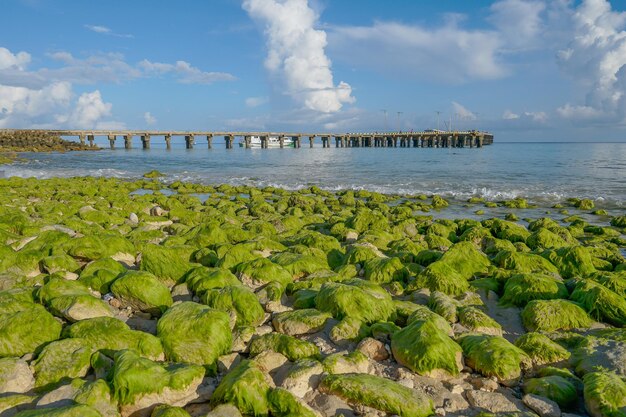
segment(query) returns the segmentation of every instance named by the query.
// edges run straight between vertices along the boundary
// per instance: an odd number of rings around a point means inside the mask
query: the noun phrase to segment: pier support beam
[[[325,136],[322,136],[321,138],[323,146],[323,148],[328,148],[329,146],[329,137]]]
[[[234,135],[226,135],[225,137],[224,135],[226,149],[232,149],[233,147],[234,137],[235,139]]]
[[[142,146],[143,149],[150,149],[150,146],[151,138],[149,134],[146,134],[141,136]]]
[[[268,137],[266,136],[260,136],[261,146],[262,149],[267,149],[268,147]]]
[[[482,148],[483,147],[483,143],[484,139],[483,136],[478,136],[477,139],[477,146],[478,148]]]
[[[208,149],[212,149],[212,142],[213,136],[211,135],[207,135],[207,143]]]
[[[91,147],[94,147],[94,135],[87,135],[87,139],[89,143],[90,148]]]
[[[195,139],[194,135],[186,135],[185,137],[186,149],[193,149],[195,143]]]
[[[167,150],[171,150],[171,134],[166,134],[165,136],[166,148]]]
[[[125,149],[132,149],[132,138],[133,136],[129,134],[125,134],[127,135],[124,135],[124,141]]]
[[[310,148],[313,148],[314,144],[314,141],[315,137],[313,136],[309,136]]]
[[[279,146],[281,149],[284,148],[284,141],[285,137],[284,136],[280,136],[279,139]]]
[[[244,136],[245,148],[246,149],[250,149],[251,147],[251,136]]]
[[[115,149],[115,144],[116,136],[114,135],[108,135],[109,145],[110,143],[110,149]]]
[[[80,134],[79,137],[80,144],[83,146],[85,146],[86,142],[86,135],[84,134]]]

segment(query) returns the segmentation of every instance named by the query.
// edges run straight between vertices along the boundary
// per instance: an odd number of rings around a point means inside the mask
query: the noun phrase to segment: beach
[[[406,416],[495,414],[552,416],[560,413],[603,415],[626,394],[624,335],[626,320],[626,262],[624,258],[626,218],[621,207],[586,198],[567,198],[546,206],[523,199],[448,198],[435,194],[380,193],[367,190],[326,190],[314,185],[289,191],[278,187],[184,182],[155,170],[138,179],[86,177],[40,179],[15,177],[0,179],[0,388],[0,412],[19,412],[19,416],[51,415],[102,416],[270,416],[393,415]],[[54,411],[41,408],[57,402]]]

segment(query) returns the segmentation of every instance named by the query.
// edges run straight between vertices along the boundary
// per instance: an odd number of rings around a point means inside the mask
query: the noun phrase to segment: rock
[[[137,316],[133,316],[127,319],[126,323],[131,329],[154,335],[156,335],[157,331],[157,319],[150,319],[142,318]]]
[[[268,397],[269,407],[273,416],[287,416],[310,417],[321,417],[321,414],[314,410],[301,399],[295,396],[285,389],[279,388],[275,388],[270,391]]]
[[[61,386],[45,394],[39,398],[36,404],[37,408],[55,408],[67,406],[74,404],[74,398],[78,393],[83,383],[79,380],[75,380],[70,383]]]
[[[592,417],[608,417],[621,416],[626,410],[626,383],[618,376],[615,373],[608,371],[596,372],[589,373],[583,378],[584,384],[584,400],[586,409]]]
[[[24,360],[17,358],[0,358],[0,392],[5,394],[10,393],[24,393],[28,392],[34,387],[35,381],[33,374],[28,364]]]
[[[511,412],[519,412],[523,411],[523,407],[520,405],[521,401],[514,401],[512,398],[508,397],[501,393],[495,392],[489,392],[477,390],[466,391],[467,400],[473,407],[480,408],[490,413]]]
[[[564,376],[556,375],[549,375],[538,378],[533,378],[526,380],[523,387],[526,394],[534,394],[551,400],[558,404],[560,408],[572,409],[578,401],[578,392],[575,384]]]
[[[526,394],[522,399],[524,404],[537,413],[541,417],[561,417],[561,411],[557,403],[551,400],[532,394]]]
[[[385,321],[392,317],[395,311],[391,297],[386,291],[376,284],[366,281],[358,279],[354,279],[336,283],[332,282],[323,284],[319,292],[315,298],[316,307],[321,311],[330,313],[337,319],[341,320],[346,317],[362,321],[367,324],[378,321]]]
[[[310,393],[316,390],[321,380],[321,376],[324,371],[322,364],[315,360],[304,359],[296,362],[290,369],[280,385],[281,387],[286,389],[293,394],[301,398],[304,398],[306,394]]]
[[[570,358],[570,352],[557,343],[552,341],[546,336],[539,333],[531,332],[521,336],[515,341],[515,345],[527,353],[535,365],[537,366],[564,361]]]
[[[329,375],[323,378],[319,388],[322,393],[337,395],[351,402],[392,414],[396,414],[402,417],[426,417],[433,413],[432,401],[423,394],[417,392],[388,379],[366,374],[343,374],[341,375]]]
[[[422,375],[437,376],[456,376],[463,369],[462,348],[453,340],[437,325],[437,321],[429,319],[424,321],[416,320],[392,336],[391,349],[397,362]],[[446,322],[445,326],[449,327]]]
[[[0,416],[5,417],[12,417],[19,412],[33,408],[34,404],[33,403],[37,397],[31,395],[19,394],[7,394],[0,397]]]
[[[90,368],[90,358],[94,350],[92,346],[87,340],[78,338],[67,338],[50,343],[42,350],[37,359],[33,364],[33,368],[36,376],[35,385],[38,389],[48,390],[61,382],[75,378],[85,377]]]
[[[188,301],[192,301],[193,295],[186,284],[178,284],[173,287],[171,291],[171,296],[174,302],[178,301],[181,302]]]
[[[17,414],[16,417],[102,417],[100,413],[93,408],[86,405],[76,404],[69,404],[64,406],[56,407],[53,409],[47,409],[28,411]]]
[[[115,397],[119,402],[120,412],[123,417],[131,416],[136,417],[148,417],[156,406],[160,404],[166,404],[172,406],[184,406],[198,397],[197,390],[204,378],[205,369],[201,366],[193,365],[174,364],[167,367],[139,356],[129,349],[116,353],[112,377],[112,381]]]
[[[178,282],[192,266],[189,261],[193,248],[189,247],[170,246],[166,247],[152,244],[144,245],[141,256],[140,270],[150,272],[166,285],[171,286]]]
[[[229,372],[232,368],[236,366],[241,362],[242,358],[239,353],[232,353],[220,356],[217,361],[217,368],[219,373],[225,373]]]
[[[254,338],[249,346],[250,355],[253,357],[268,350],[280,353],[287,357],[291,361],[312,357],[317,357],[319,354],[319,349],[312,343],[290,336],[278,333],[270,333]]]
[[[489,378],[476,377],[469,380],[470,383],[474,389],[479,390],[490,392],[496,391],[499,387],[498,383],[495,379]]]
[[[206,415],[206,417],[242,417],[242,416],[238,409],[234,405],[228,404],[219,405]]]
[[[550,299],[567,298],[569,293],[562,280],[556,278],[550,275],[538,273],[528,273],[524,274],[518,274],[514,275],[506,281],[504,289],[504,294],[501,299],[501,303],[510,303],[522,308],[530,301],[540,299]]]
[[[191,363],[202,365],[214,372],[217,368],[216,361],[220,356],[231,352],[232,337],[229,322],[229,317],[226,313],[192,302],[183,302],[173,306],[164,313],[157,323],[157,333],[162,341],[164,350],[167,358],[172,361]]]
[[[160,405],[155,407],[150,417],[190,417],[190,414],[181,407],[172,407],[168,405]]]
[[[422,272],[417,275],[416,280],[412,288],[418,289],[421,288],[427,288],[431,291],[438,291],[451,296],[461,295],[469,289],[469,285],[467,279],[452,266],[445,262],[439,260],[428,265]]]
[[[120,302],[123,308],[130,307],[134,310],[145,312],[158,317],[172,305],[173,301],[169,288],[153,275],[144,271],[127,271],[113,282],[110,287],[111,291]]]
[[[622,327],[626,326],[626,299],[620,295],[601,284],[591,280],[580,280],[577,284],[570,297],[574,302],[578,302],[593,318],[606,322],[618,327]]]
[[[332,317],[329,313],[324,313],[314,309],[302,309],[298,310],[288,311],[276,314],[272,319],[272,323],[274,327],[278,332],[293,336],[305,334],[315,333],[323,329],[327,320]]]
[[[270,385],[262,371],[254,361],[244,360],[223,378],[214,393],[211,402],[216,405],[218,404],[229,403],[237,407],[242,414],[246,415],[250,414],[255,415],[267,415],[269,410],[269,405],[267,397],[270,389]]]
[[[558,330],[569,330],[579,328],[587,328],[591,326],[592,321],[587,314],[579,305],[567,300],[559,299],[553,300],[535,300],[528,303],[522,312],[522,318],[525,328],[529,331],[542,331],[546,332]]]
[[[20,305],[16,305],[10,309],[8,306],[0,304],[0,339],[0,357],[20,357],[26,354],[35,352],[40,347],[59,338],[61,331],[61,324],[42,306],[30,303],[25,303]]]
[[[375,339],[369,337],[364,339],[358,344],[357,349],[358,350],[371,359],[375,361],[383,361],[389,358],[389,353],[385,347],[385,344]]]
[[[228,286],[223,288],[208,290],[201,298],[203,303],[213,308],[232,314],[236,315],[236,326],[257,326],[261,324],[265,321],[265,312],[254,293],[250,290],[242,286]]]
[[[130,213],[129,217],[129,221],[133,224],[135,225],[139,223],[139,219],[136,213]]]
[[[338,346],[344,346],[359,342],[364,338],[371,335],[371,329],[363,322],[357,318],[349,317],[345,317],[338,323],[332,327],[329,336],[331,341]]]
[[[371,373],[372,366],[367,357],[359,351],[353,351],[346,355],[339,353],[330,355],[324,359],[323,364],[325,370],[331,374],[346,374],[355,373],[364,374]]]
[[[290,362],[284,355],[271,350],[261,352],[261,353],[255,357],[255,361],[258,365],[260,369],[267,373],[272,373]]]
[[[293,281],[292,273],[284,267],[265,258],[260,258],[258,259],[254,259],[241,263],[235,268],[235,272],[242,282],[249,283],[252,288],[257,288],[265,284],[272,282],[277,282],[285,286]]]
[[[337,396],[325,394],[322,393],[315,396],[312,402],[313,406],[322,413],[325,417],[333,417],[342,415],[345,417],[356,417],[356,415],[346,401]]]

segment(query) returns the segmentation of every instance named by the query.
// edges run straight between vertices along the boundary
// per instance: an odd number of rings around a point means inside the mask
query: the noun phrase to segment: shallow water
[[[365,189],[382,192],[408,194],[435,193],[461,200],[474,196],[480,196],[492,201],[522,197],[545,206],[573,197],[591,198],[602,208],[626,208],[626,143],[499,143],[479,149],[425,148],[323,148],[318,144],[311,150],[306,142],[302,149],[225,149],[223,144],[215,143],[211,151],[200,140],[192,151],[184,149],[182,143],[175,143],[172,150],[166,150],[164,144],[154,137],[151,150],[142,150],[137,140],[134,149],[103,150],[98,152],[42,153],[21,154],[27,160],[3,167],[6,176],[33,176],[41,178],[60,176],[109,176],[134,179],[153,168],[165,173],[168,181],[181,180],[205,183],[224,183],[263,186],[269,185],[292,189],[316,185],[325,189]]]

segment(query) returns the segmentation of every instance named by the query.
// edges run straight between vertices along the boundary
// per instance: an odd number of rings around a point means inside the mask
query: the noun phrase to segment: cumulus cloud
[[[510,110],[506,109],[508,110],[505,110],[502,116],[502,119],[507,120],[513,120],[518,119],[520,118],[519,114],[514,113]]]
[[[538,112],[524,112],[523,115],[524,116],[529,119],[535,122],[540,123],[546,123],[549,118],[548,114],[546,112],[540,111],[536,111]]]
[[[83,93],[78,99],[74,108],[68,117],[66,124],[78,128],[92,128],[97,127],[97,123],[104,117],[111,115],[112,104],[103,102],[99,89],[89,93]]]
[[[31,60],[31,56],[27,53],[22,51],[15,54],[3,47],[0,47],[0,70],[11,69],[24,70]]]
[[[149,112],[145,112],[144,115],[144,120],[147,126],[154,125],[157,121],[157,119]]]
[[[243,7],[250,16],[264,25],[267,46],[268,50],[265,65],[286,94],[309,109],[324,113],[338,112],[344,104],[354,102],[351,86],[347,83],[342,81],[335,86],[331,69],[331,62],[325,51],[327,44],[326,31],[315,29],[319,16],[309,5],[307,0],[243,0]]]
[[[571,42],[557,53],[558,63],[561,69],[583,88],[587,91],[584,105],[566,104],[557,110],[559,116],[570,119],[600,119],[622,121],[626,118],[626,50],[626,13],[613,11],[610,3],[605,0],[584,0],[572,15],[572,24],[573,30]]]
[[[544,25],[541,14],[546,9],[546,5],[543,1],[517,0],[501,0],[492,4],[490,8],[491,14],[487,20],[495,26],[504,42],[503,49],[508,50],[517,50],[524,49],[536,46]]]
[[[454,101],[452,103],[452,113],[456,115],[459,119],[464,120],[476,120],[476,115],[464,106]]]

